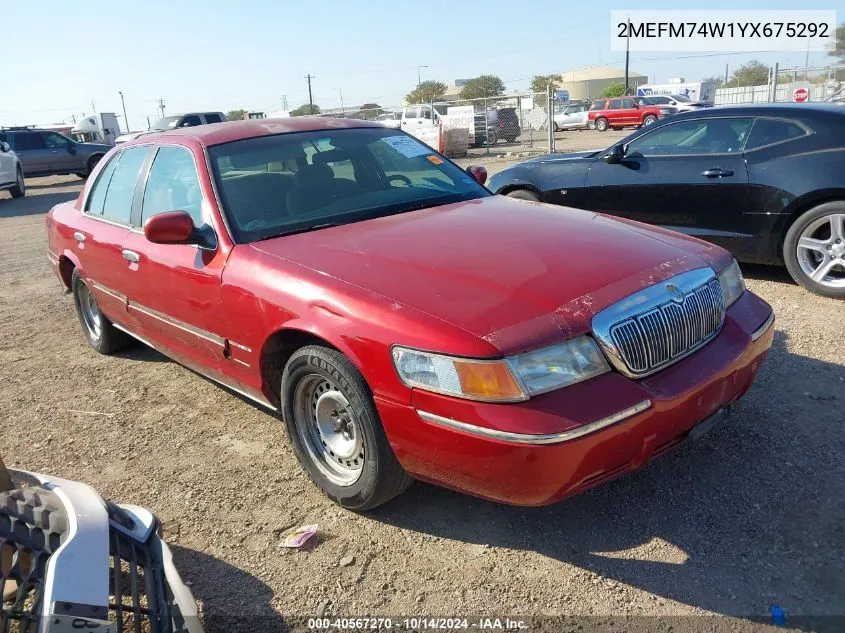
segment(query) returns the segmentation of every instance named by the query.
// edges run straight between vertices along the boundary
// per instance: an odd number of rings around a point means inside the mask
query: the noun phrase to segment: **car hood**
[[[520,164],[546,162],[570,162],[574,161],[594,158],[601,150],[591,150],[589,151],[575,152],[563,154],[547,155],[540,155],[519,163]]]
[[[721,248],[674,233],[590,212],[495,196],[254,243],[252,247],[264,253],[293,262],[386,297],[391,301],[418,310],[481,337],[505,353],[516,353],[590,330],[591,316],[605,307],[646,286],[691,269],[708,266],[718,269],[731,259]]]
[[[94,143],[87,143],[81,142],[77,143],[77,147],[81,148],[81,149],[93,152],[96,151],[101,151],[106,152],[112,149],[112,146],[104,144]]]

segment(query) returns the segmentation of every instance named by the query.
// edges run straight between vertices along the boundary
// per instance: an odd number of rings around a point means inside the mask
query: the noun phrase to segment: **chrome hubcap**
[[[346,486],[354,484],[361,475],[364,462],[364,449],[363,438],[347,398],[333,383],[318,375],[312,374],[299,381],[294,392],[294,422],[298,436],[313,462],[327,478],[337,485]]]
[[[833,288],[845,288],[845,214],[831,214],[817,219],[809,225],[802,233],[798,241],[797,250],[798,263],[803,273],[818,283]]]
[[[83,282],[79,287],[78,293],[80,309],[85,327],[90,335],[95,340],[99,340],[102,329],[102,319],[96,299],[90,291],[87,285]]]

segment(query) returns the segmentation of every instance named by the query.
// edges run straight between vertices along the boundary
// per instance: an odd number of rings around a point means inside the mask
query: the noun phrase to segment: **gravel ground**
[[[80,181],[73,178],[31,179],[27,198],[14,201],[0,192],[0,417],[4,422],[0,451],[9,465],[89,482],[108,498],[147,506],[165,521],[180,570],[203,605],[208,631],[263,630],[318,613],[345,615],[602,615],[598,620],[575,620],[571,631],[591,622],[603,630],[617,630],[620,616],[680,616],[675,620],[630,620],[650,630],[690,630],[692,623],[722,624],[719,630],[744,630],[755,616],[767,617],[772,604],[784,607],[793,623],[798,615],[845,615],[845,364],[845,304],[807,294],[778,269],[744,267],[749,288],[773,304],[777,317],[774,347],[751,391],[735,409],[731,421],[697,443],[662,458],[633,475],[548,508],[524,509],[502,506],[418,483],[399,499],[365,517],[340,510],[319,493],[302,474],[278,420],[143,346],[114,357],[99,356],[86,345],[69,296],[62,295],[47,262],[43,213],[55,202],[74,196]],[[293,526],[318,522],[321,534],[302,552],[281,549],[281,536]],[[718,614],[718,620],[680,617]]]

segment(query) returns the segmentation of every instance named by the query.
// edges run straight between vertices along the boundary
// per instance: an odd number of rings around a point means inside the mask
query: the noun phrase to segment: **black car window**
[[[639,137],[627,144],[626,155],[638,154],[644,156],[671,155],[692,155],[734,153],[742,150],[753,120],[749,118],[719,118],[687,120],[662,126]]]
[[[198,115],[188,115],[183,117],[178,126],[179,128],[184,127],[197,126],[203,124]]]
[[[164,146],[158,150],[148,176],[142,204],[142,222],[154,215],[165,212],[180,210],[190,214],[196,226],[202,226],[204,222],[202,217],[201,206],[202,199],[198,177],[191,153],[184,147]]]
[[[101,170],[96,180],[88,197],[85,209],[88,213],[96,215],[101,215],[103,211],[103,206],[110,181],[121,155],[117,154],[111,158],[107,164]]]
[[[746,151],[807,135],[807,131],[801,126],[793,121],[769,119],[762,118],[756,120],[749,135],[745,148]]]
[[[611,110],[615,110],[622,109],[622,100],[620,99],[612,99],[610,101],[608,109]]]
[[[46,147],[53,149],[59,148],[63,149],[73,142],[63,135],[53,132],[45,132],[42,133]]]
[[[627,98],[622,100],[622,108],[625,109],[630,109],[635,107],[635,104],[633,99],[631,98]]]
[[[43,136],[40,132],[22,132],[15,134],[14,140],[15,151],[45,149],[46,147]]]
[[[216,123],[224,121],[220,114],[214,113],[206,113],[204,116],[207,123]]]
[[[105,196],[102,213],[103,217],[128,224],[130,220],[135,189],[141,167],[147,155],[149,147],[145,146],[127,148],[123,151],[112,175]]]
[[[596,111],[605,110],[606,100],[599,100],[594,102],[593,102],[590,107],[590,111]]]

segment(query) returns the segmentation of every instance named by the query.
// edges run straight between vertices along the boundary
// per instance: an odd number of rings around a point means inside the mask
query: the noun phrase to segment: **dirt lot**
[[[179,567],[203,605],[208,631],[263,630],[320,612],[342,615],[589,615],[606,617],[588,621],[610,629],[609,616],[728,614],[731,631],[748,626],[752,616],[768,617],[773,604],[785,608],[793,625],[798,615],[845,615],[845,304],[807,294],[778,269],[746,268],[749,288],[773,304],[778,318],[774,347],[753,389],[735,409],[730,422],[699,442],[663,458],[631,476],[552,507],[532,509],[509,508],[419,483],[387,506],[365,517],[342,511],[321,495],[300,472],[280,421],[142,346],[113,358],[97,355],[85,343],[69,296],[63,295],[47,263],[43,213],[55,202],[74,196],[81,181],[71,178],[31,179],[27,198],[13,201],[0,192],[0,417],[3,421],[0,450],[8,464],[89,482],[109,498],[150,507],[166,522]],[[281,550],[279,537],[293,525],[319,523],[322,537],[306,551]],[[575,132],[574,136],[610,144],[612,133]],[[650,630],[667,630],[669,620],[642,620]],[[676,632],[703,620],[673,620]]]

